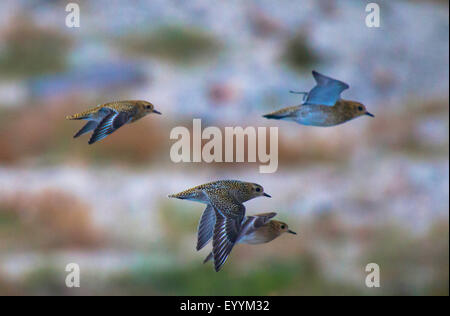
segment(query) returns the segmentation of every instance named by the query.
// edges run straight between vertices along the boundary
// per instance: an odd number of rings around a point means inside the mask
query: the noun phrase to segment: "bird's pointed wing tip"
[[[197,238],[197,244],[196,249],[198,251],[204,247],[211,239],[213,235],[215,225],[216,217],[214,210],[209,204],[204,211],[199,221],[198,227]]]
[[[340,80],[335,79],[331,77],[324,75],[313,69],[312,74],[318,84],[327,84],[332,83],[341,85],[342,90],[349,88],[349,85],[346,83]]]
[[[90,140],[89,139],[89,144],[93,143],[97,141],[101,140],[109,135],[125,124],[129,121],[129,113],[121,112],[109,111],[108,113],[97,126],[94,130]]]
[[[255,216],[261,216],[271,218],[275,217],[278,214],[275,212],[268,212],[266,213],[261,213],[253,215]]]
[[[213,248],[214,264],[216,271],[220,270],[227,260],[239,235],[240,227],[239,219],[221,215],[216,209],[216,222],[214,231],[213,242]]]

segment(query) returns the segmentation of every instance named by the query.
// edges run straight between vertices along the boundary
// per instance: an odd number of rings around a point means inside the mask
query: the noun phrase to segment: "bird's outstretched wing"
[[[94,131],[88,143],[92,144],[104,138],[125,124],[129,122],[132,118],[130,113],[126,112],[120,112],[110,109],[108,109],[109,112],[104,117],[97,126]]]
[[[220,192],[215,191],[213,192],[204,191],[208,196],[212,209],[214,210],[215,220],[213,236],[213,246],[212,255],[214,262],[215,270],[219,271],[227,259],[239,236],[242,222],[245,216],[245,206],[224,190],[219,190]]]
[[[278,214],[274,212],[269,212],[271,213],[264,213],[247,216],[246,217],[241,226],[240,234],[238,237],[238,243],[241,238],[241,237],[252,233],[269,222],[271,218],[275,217]]]
[[[76,138],[95,129],[97,127],[98,123],[99,122],[94,121],[90,121],[88,122],[72,137]]]
[[[252,216],[248,216],[248,218],[254,218],[253,223],[254,228],[256,229],[262,226],[263,226],[269,222],[271,218],[275,217],[278,214],[275,212],[269,212],[271,213],[266,213],[256,214]]]
[[[316,85],[307,95],[306,99],[303,104],[310,105],[321,105],[334,106],[336,102],[340,99],[340,94],[350,86],[343,82],[323,75],[315,71],[312,72],[312,73],[316,81]]]
[[[213,259],[213,252],[210,252],[206,258],[204,259],[203,263],[207,263],[209,261]]]
[[[213,254],[215,270],[218,272],[226,261],[232,249],[236,242],[240,232],[242,217],[237,217],[225,216],[215,208],[216,221],[214,230],[213,243]]]
[[[245,220],[243,221],[242,221],[238,236],[235,242],[233,243],[239,242],[240,236],[250,233],[255,230],[262,226],[266,225],[270,220],[272,218],[278,214],[274,212],[270,212],[272,213],[268,213],[256,214],[252,216],[247,216]],[[204,259],[203,263],[205,263],[213,259],[214,257],[214,253],[210,252],[206,258]]]
[[[199,222],[198,227],[198,235],[197,248],[196,246],[197,251],[201,249],[209,242],[213,235],[216,220],[216,216],[213,207],[208,204],[202,215]]]

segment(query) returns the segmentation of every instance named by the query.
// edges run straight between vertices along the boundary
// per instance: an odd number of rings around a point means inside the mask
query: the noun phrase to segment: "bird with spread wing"
[[[169,197],[194,201],[206,204],[208,204],[200,219],[198,227],[197,250],[202,249],[212,238],[213,250],[204,262],[214,259],[215,270],[219,271],[227,259],[233,247],[237,243],[256,243],[267,242],[277,237],[273,232],[284,231],[287,229],[287,225],[283,223],[274,221],[266,227],[270,220],[276,213],[263,214],[252,216],[245,216],[246,209],[243,203],[251,199],[261,196],[270,197],[259,184],[234,180],[220,180],[214,182],[203,184],[176,194],[169,195]],[[275,226],[279,229],[272,230]],[[255,231],[261,229],[258,233]]]
[[[341,93],[350,86],[341,81],[328,77],[313,70],[312,74],[316,82],[316,86],[308,92],[302,92],[290,91],[291,93],[302,94],[303,98],[301,105],[287,107],[262,116],[269,119],[293,121],[303,125],[328,127],[341,124],[358,117],[366,115],[374,118],[374,115],[368,112],[364,104],[355,101],[345,100],[340,97]]]
[[[73,115],[66,116],[66,119],[71,120],[85,120],[89,121],[73,136],[76,138],[88,132],[93,131],[92,135],[88,143],[92,144],[106,137],[124,125],[135,122],[150,113],[161,114],[160,112],[154,109],[154,105],[150,102],[139,100],[131,100],[127,101],[119,101],[106,103]]]

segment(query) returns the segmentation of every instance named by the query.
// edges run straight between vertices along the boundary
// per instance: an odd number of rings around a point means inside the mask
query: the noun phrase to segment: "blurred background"
[[[131,1],[73,1],[80,5],[80,29],[65,26],[67,1],[0,1],[0,294],[13,295],[101,295],[449,295],[449,1],[377,1],[381,10],[381,28],[367,28],[365,6],[370,1],[286,0],[239,1],[173,0]],[[255,246],[237,245],[220,274],[209,264],[201,264],[210,248],[195,252],[197,222],[205,206],[198,203],[168,199],[166,195],[217,179],[238,179],[262,184],[273,199],[258,198],[246,203],[247,213],[278,211],[277,219],[287,222],[298,235],[284,235],[271,243]],[[279,126],[279,168],[275,174],[259,174],[257,164],[171,163],[169,131],[176,126],[192,127],[192,118],[201,118],[203,126]],[[260,115],[283,107],[300,104],[300,97],[287,92],[313,88],[312,69],[351,84],[342,97],[363,102],[376,118],[363,117],[334,128],[317,128],[264,119]],[[65,116],[101,103],[126,99],[149,99],[163,115],[152,115],[124,128],[91,147],[87,143],[89,136],[72,139],[84,122],[64,120]],[[365,265],[375,261],[381,269],[381,288],[365,287]],[[81,288],[66,288],[65,283],[67,263],[78,263],[81,270]]]

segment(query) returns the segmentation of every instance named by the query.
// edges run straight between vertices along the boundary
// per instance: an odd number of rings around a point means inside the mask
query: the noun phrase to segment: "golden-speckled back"
[[[109,108],[119,112],[133,112],[133,121],[145,116],[146,112],[144,108],[146,104],[151,104],[147,102],[139,100],[126,100],[122,101],[115,101],[102,104],[96,106],[85,111],[71,115],[66,117],[66,119],[84,119],[96,114],[103,108]],[[152,107],[153,110],[153,104]]]

